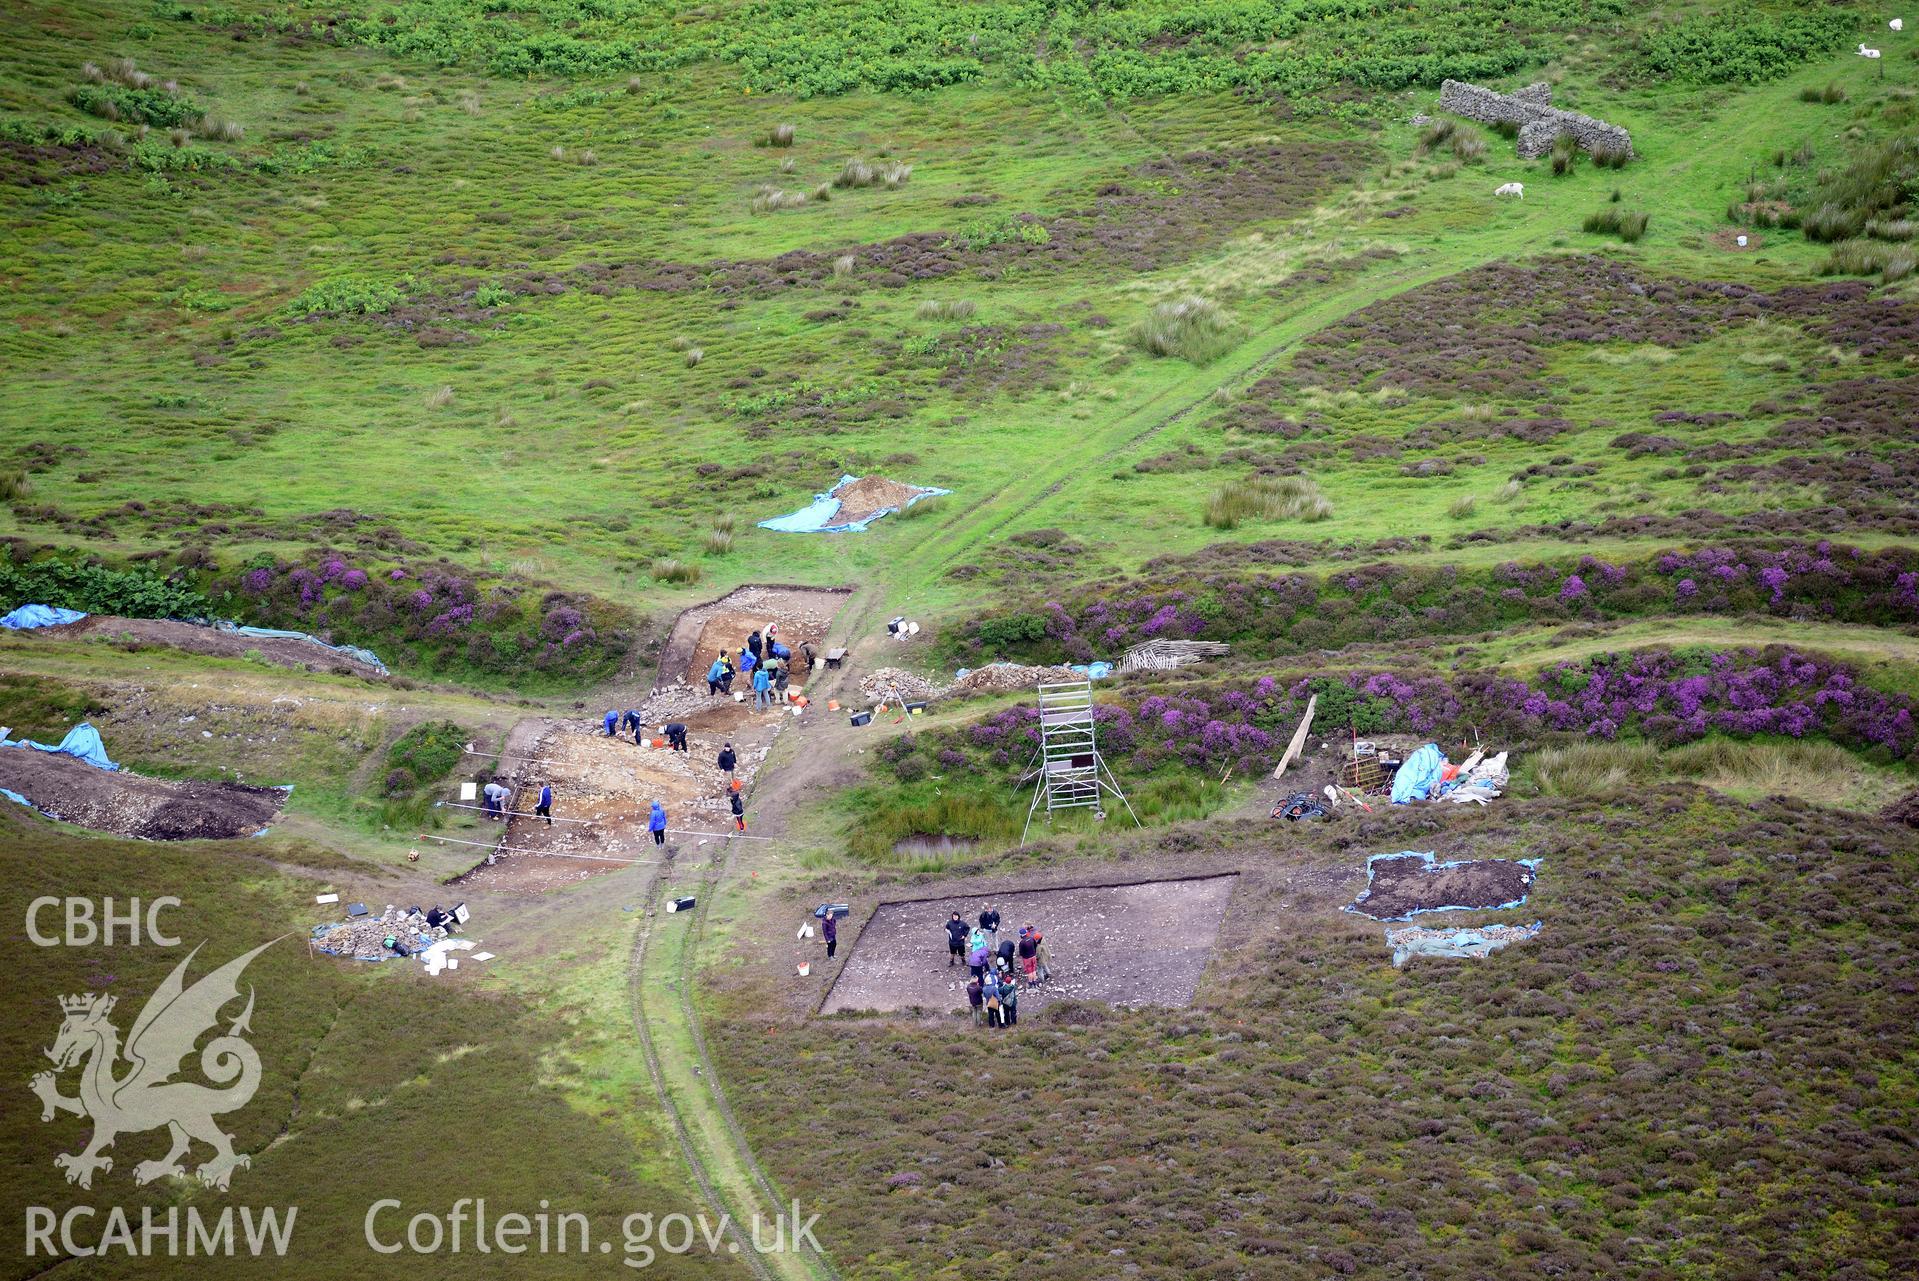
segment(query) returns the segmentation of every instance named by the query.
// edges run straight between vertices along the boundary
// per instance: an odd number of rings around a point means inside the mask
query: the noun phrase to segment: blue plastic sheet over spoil
[[[1361,908],[1368,900],[1372,891],[1374,870],[1373,866],[1377,861],[1416,858],[1424,861],[1429,871],[1436,872],[1471,863],[1476,860],[1455,860],[1444,863],[1438,863],[1434,852],[1401,851],[1396,853],[1383,853],[1370,856],[1367,861],[1367,884],[1352,904],[1344,905],[1341,910],[1363,915]],[[1492,906],[1446,905],[1424,909],[1398,917],[1371,919],[1404,920],[1430,912],[1458,910],[1501,911],[1523,905],[1527,900],[1527,893],[1513,900]],[[1529,859],[1513,860],[1536,873],[1543,859]]]
[[[1529,940],[1540,932],[1544,922],[1537,921],[1528,926],[1497,925],[1453,930],[1439,930],[1416,927],[1404,927],[1385,931],[1386,942],[1394,949],[1393,960],[1395,967],[1402,967],[1406,960],[1414,956],[1424,956],[1477,959],[1512,943]]]
[[[788,515],[758,522],[760,527],[779,532],[811,532],[830,533],[863,531],[876,519],[900,509],[895,507],[882,508],[857,521],[837,521],[842,504],[832,494],[861,478],[845,473],[831,490],[817,495],[808,506]],[[916,487],[917,492],[905,501],[904,506],[909,506],[925,498],[950,494],[950,490],[932,487]]]
[[[0,628],[22,630],[64,625],[80,621],[88,616],[85,612],[40,604],[23,604],[0,619]]]
[[[0,746],[23,747],[47,753],[67,754],[104,770],[116,770],[120,767],[108,758],[101,736],[90,724],[83,723],[70,730],[58,746],[23,740],[17,741],[0,738]]]
[[[310,634],[294,631],[245,626],[230,622],[218,622],[213,625],[219,630],[256,638],[304,640],[328,650],[346,656],[373,667],[383,674],[387,674],[388,670],[381,660],[370,651],[359,647],[330,644]]]
[[[1446,761],[1436,744],[1428,743],[1409,755],[1393,777],[1390,795],[1391,803],[1396,805],[1427,799],[1433,788],[1440,780]]]

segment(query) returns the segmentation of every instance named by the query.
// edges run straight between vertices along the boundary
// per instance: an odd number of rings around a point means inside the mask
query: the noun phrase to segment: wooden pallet
[[[1385,786],[1386,776],[1378,756],[1367,756],[1345,762],[1340,769],[1340,782],[1342,786],[1364,793],[1379,790]]]

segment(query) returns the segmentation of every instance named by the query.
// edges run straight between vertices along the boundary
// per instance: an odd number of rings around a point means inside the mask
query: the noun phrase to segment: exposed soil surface
[[[375,667],[311,641],[248,636],[201,625],[177,621],[92,615],[78,622],[17,633],[25,637],[55,640],[91,639],[100,640],[130,640],[139,644],[163,646],[206,655],[239,658],[251,653],[277,665],[318,672],[330,672],[379,679],[386,675]]]
[[[1020,892],[991,896],[990,904],[1002,913],[1000,938],[1015,938],[1022,925],[1032,921],[1045,937],[1050,981],[1019,996],[1022,1015],[1067,998],[1122,1006],[1189,1005],[1210,958],[1237,876],[1229,876]],[[944,923],[956,910],[973,924],[989,899],[957,897],[881,904],[860,932],[821,1012],[926,1010],[949,1011],[967,1008],[968,969],[950,965]]]
[[[608,738],[601,728],[599,707],[582,721],[524,720],[510,733],[496,777],[513,790],[506,829],[487,823],[476,840],[497,840],[504,849],[491,865],[476,867],[459,884],[511,893],[542,893],[643,861],[668,860],[704,846],[716,846],[732,828],[727,779],[715,763],[724,744],[731,743],[737,757],[736,774],[747,794],[779,730],[794,719],[790,707],[759,712],[751,701],[707,694],[704,672],[723,646],[737,651],[751,632],[777,622],[779,639],[794,648],[794,684],[800,684],[808,670],[800,642],[822,643],[847,591],[753,586],[685,612],[675,624],[653,693],[635,706],[645,724],[644,747],[628,731]],[[669,719],[688,727],[688,752],[650,746]],[[656,847],[646,826],[655,799],[667,809],[668,843]],[[554,823],[549,825],[532,812],[542,783],[554,787]],[[473,849],[476,863],[485,850]]]
[[[106,771],[66,756],[22,748],[4,748],[0,750],[0,786],[25,796],[39,811],[74,825],[148,840],[226,839],[251,835],[270,825],[287,797],[283,789],[214,782],[161,780],[120,771]]]
[[[918,487],[875,476],[866,476],[831,490],[831,495],[842,503],[834,519],[838,522],[855,522],[868,519],[878,512],[893,508],[903,508],[908,501],[924,491]]]
[[[1491,908],[1517,902],[1529,894],[1535,877],[1533,869],[1518,861],[1480,860],[1441,866],[1417,854],[1373,861],[1371,883],[1352,904],[1353,911],[1380,921],[1405,920],[1414,914],[1446,907],[1469,908]]]
[[[768,623],[778,623],[778,639],[794,650],[793,674],[800,677],[808,671],[800,643],[809,641],[818,646],[828,633],[832,619],[851,590],[748,585],[712,602],[684,611],[676,621],[661,658],[656,692],[688,684],[704,691],[706,671],[724,647],[736,653],[755,629],[763,634]],[[747,683],[735,679],[736,690]]]

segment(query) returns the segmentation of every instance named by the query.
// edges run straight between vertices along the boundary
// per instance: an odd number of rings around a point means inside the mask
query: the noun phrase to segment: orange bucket
[[[827,705],[828,711],[840,711],[840,704],[837,700],[829,699]]]
[[[651,746],[657,749],[665,747],[665,740],[661,738],[656,738],[651,741]]]
[[[731,781],[730,790],[737,792],[741,790],[742,784],[740,780],[736,778]]]
[[[798,707],[805,707],[809,705],[809,700],[803,696],[795,696],[792,700],[793,704]]]

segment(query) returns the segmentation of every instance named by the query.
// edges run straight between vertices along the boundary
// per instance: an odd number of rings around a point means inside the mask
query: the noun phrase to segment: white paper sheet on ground
[[[475,962],[483,962],[494,958],[495,954],[483,951],[475,953],[470,959]]]
[[[460,799],[464,802],[471,802],[477,798],[478,790],[477,783],[469,781],[460,784]]]
[[[341,896],[337,893],[318,894],[315,899],[316,904],[329,904],[338,903]]]
[[[449,958],[448,953],[455,950],[471,950],[476,946],[472,940],[449,938],[436,942],[418,954],[427,969],[428,975],[437,976],[448,964]]]

